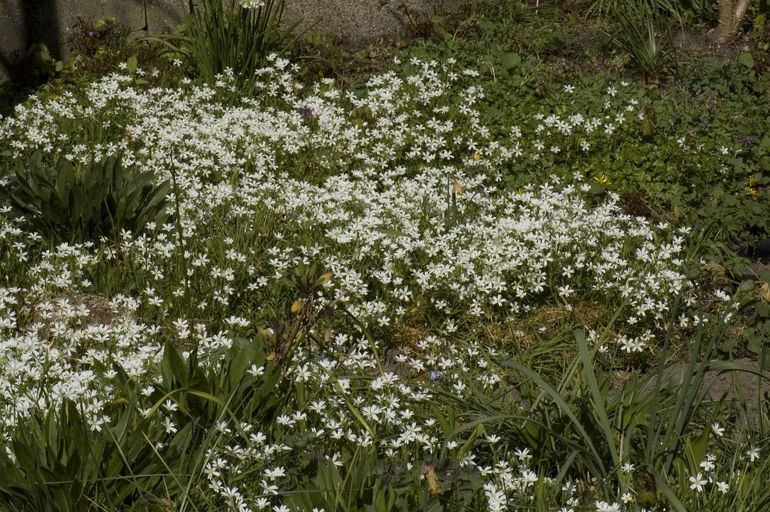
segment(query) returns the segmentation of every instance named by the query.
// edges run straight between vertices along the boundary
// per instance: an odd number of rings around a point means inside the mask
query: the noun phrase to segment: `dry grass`
[[[480,334],[493,346],[501,348],[515,348],[520,352],[532,351],[546,339],[559,338],[571,333],[574,327],[598,328],[602,326],[608,321],[613,312],[599,305],[586,301],[577,302],[570,310],[562,304],[540,306],[519,318],[509,319],[505,322],[487,323],[481,325]]]

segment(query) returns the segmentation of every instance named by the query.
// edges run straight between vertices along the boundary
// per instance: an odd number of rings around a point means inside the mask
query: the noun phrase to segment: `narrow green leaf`
[[[609,421],[606,408],[606,401],[603,394],[600,390],[598,384],[594,371],[592,358],[589,353],[584,331],[581,329],[575,329],[574,334],[578,347],[579,355],[582,365],[583,378],[588,386],[593,406],[592,412],[596,417],[603,434],[611,455],[613,465],[618,471],[622,461],[619,460],[614,433]],[[621,483],[624,479],[620,479]]]
[[[660,489],[669,501],[670,505],[678,512],[686,512],[688,511],[673,491],[668,485],[666,481],[659,475],[655,474],[654,476],[657,488]]]
[[[597,468],[602,474],[597,476],[603,479],[606,475],[606,469],[603,461],[592,439],[563,396],[548,383],[535,371],[520,364],[510,361],[502,361],[501,366],[514,369],[526,375],[551,398],[561,411],[568,418],[580,435],[588,452],[593,456]]]

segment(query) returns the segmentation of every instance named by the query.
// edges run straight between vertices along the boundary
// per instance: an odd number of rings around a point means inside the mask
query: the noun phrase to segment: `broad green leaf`
[[[517,53],[508,52],[510,53],[504,53],[501,57],[501,65],[507,72],[521,65],[522,60],[520,55]]]
[[[172,342],[167,341],[164,347],[164,351],[163,358],[161,362],[161,372],[165,385],[169,388],[173,386],[173,382],[177,382],[186,388],[189,384],[189,379],[188,366],[179,350]]]
[[[736,62],[741,65],[751,70],[754,66],[754,60],[752,54],[747,52],[744,52],[739,54],[736,58]]]
[[[254,358],[254,353],[249,343],[240,343],[238,339],[234,344],[230,352],[230,363],[228,369],[228,378],[230,389],[236,389],[238,385],[242,380],[246,371],[252,363]]]

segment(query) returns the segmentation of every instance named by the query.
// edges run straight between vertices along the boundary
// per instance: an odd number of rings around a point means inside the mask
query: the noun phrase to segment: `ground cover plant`
[[[153,70],[136,61],[74,87],[42,90],[0,120],[2,208],[0,212],[0,510],[271,510],[275,511],[486,510],[634,511],[647,510],[762,510],[768,506],[763,362],[770,305],[770,273],[744,280],[730,271],[748,263],[735,255],[732,245],[766,235],[765,147],[752,121],[765,114],[757,92],[767,79],[743,57],[713,71],[738,70],[750,88],[718,93],[709,136],[691,129],[703,110],[681,111],[671,98],[707,89],[705,72],[668,90],[651,90],[627,76],[559,75],[560,81],[532,84],[529,73],[549,66],[507,47],[486,62],[477,60],[472,47],[446,54],[468,28],[517,3],[489,4],[466,20],[431,59],[432,41],[400,49],[384,70],[356,82],[303,79],[301,65],[272,54],[242,90],[243,78],[228,70],[209,80],[182,79],[172,85],[149,83]],[[736,385],[716,395],[707,385],[718,372],[755,384],[752,396]],[[510,19],[502,17],[492,30],[510,30]],[[741,108],[746,120],[729,117]]]

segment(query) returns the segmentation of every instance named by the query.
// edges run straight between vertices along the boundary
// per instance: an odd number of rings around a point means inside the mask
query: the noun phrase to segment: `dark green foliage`
[[[167,181],[156,185],[152,173],[124,167],[119,157],[108,157],[99,162],[93,162],[80,171],[62,157],[52,166],[46,165],[40,152],[35,152],[28,161],[17,161],[10,196],[11,203],[19,213],[27,216],[32,224],[50,238],[61,241],[83,241],[107,237],[115,240],[122,230],[137,232],[142,230],[148,222],[162,223],[167,217],[165,206],[170,187]]]
[[[79,18],[73,29],[70,43],[71,51],[90,58],[102,53],[120,50],[128,45],[127,39],[130,32],[129,27],[122,25],[114,18],[101,18],[92,22]]]
[[[746,329],[741,338],[736,338],[725,339],[720,348],[725,352],[733,354],[744,349],[750,353],[758,356],[766,368],[770,362],[767,354],[770,347],[770,271],[764,271],[757,280],[752,279],[743,281],[738,288],[738,293],[743,302],[743,310],[746,317]],[[740,340],[745,340],[745,348],[739,344]]]

